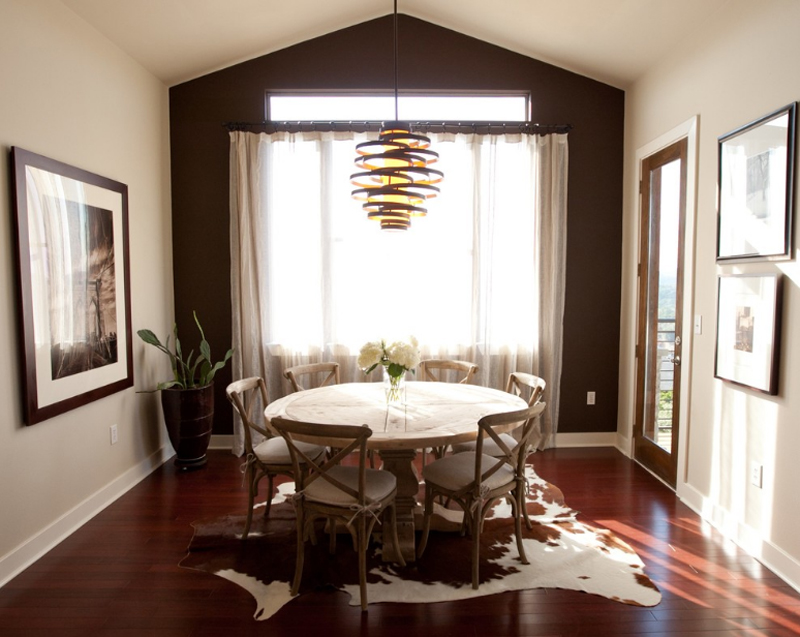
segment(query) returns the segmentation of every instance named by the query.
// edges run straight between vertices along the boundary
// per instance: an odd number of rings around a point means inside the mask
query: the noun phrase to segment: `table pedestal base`
[[[415,535],[415,511],[417,507],[417,501],[416,497],[419,489],[419,476],[414,463],[417,452],[412,449],[400,449],[396,450],[379,450],[383,463],[383,469],[389,471],[397,477],[397,492],[395,504],[397,515],[397,528],[400,551],[407,564],[416,560]],[[384,561],[396,561],[392,550],[387,551],[384,543]]]
[[[401,552],[406,562],[410,563],[416,560],[416,552],[415,531],[423,528],[424,508],[417,500],[420,479],[414,462],[417,452],[413,450],[381,450],[380,454],[384,464],[383,469],[391,472],[397,477],[397,491],[396,502],[398,537]],[[459,510],[446,510],[435,502],[430,528],[435,531],[457,532],[461,530],[463,522],[463,513]],[[384,542],[383,561],[397,561],[393,548],[386,545],[386,531],[381,531]]]

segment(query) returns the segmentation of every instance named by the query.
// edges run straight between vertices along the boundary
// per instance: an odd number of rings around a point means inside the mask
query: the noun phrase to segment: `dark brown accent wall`
[[[607,432],[616,431],[619,348],[620,280],[621,261],[624,91],[423,21],[401,15],[399,19],[399,89],[462,91],[529,91],[532,97],[532,121],[545,124],[572,124],[569,140],[569,208],[563,367],[559,432]],[[170,104],[174,273],[176,319],[182,334],[195,333],[190,312],[196,309],[215,354],[223,354],[231,341],[228,173],[228,134],[223,122],[264,120],[265,91],[280,89],[393,89],[392,18],[387,16],[311,40],[170,88]],[[215,434],[232,433],[232,415],[223,392],[232,375],[229,366],[217,376]],[[586,406],[586,391],[596,391],[597,405]]]

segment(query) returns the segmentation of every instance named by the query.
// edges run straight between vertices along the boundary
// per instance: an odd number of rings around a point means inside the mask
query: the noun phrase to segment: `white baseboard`
[[[133,467],[73,508],[51,524],[0,559],[0,588],[10,580],[41,557],[109,505],[127,492],[175,454],[170,445],[167,444],[159,450]]]
[[[231,451],[233,448],[233,442],[234,438],[233,435],[213,435],[212,434],[208,449],[222,449]]]
[[[611,447],[616,446],[617,438],[616,432],[599,432],[593,433],[556,433],[556,448],[575,447]]]
[[[624,435],[617,432],[615,445],[617,449],[627,457],[629,458],[633,458],[632,449],[632,442],[630,437]]]
[[[727,510],[712,502],[693,487],[684,483],[679,485],[678,496],[683,502],[733,542],[772,571],[793,588],[800,593],[800,561],[788,554],[782,549],[763,538],[757,530],[735,519]]]

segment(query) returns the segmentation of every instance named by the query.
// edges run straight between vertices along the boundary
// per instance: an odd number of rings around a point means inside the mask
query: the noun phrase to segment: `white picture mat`
[[[769,393],[772,386],[773,361],[775,352],[777,294],[779,281],[776,275],[760,275],[746,276],[733,275],[719,277],[719,296],[718,303],[716,376]],[[751,326],[751,330],[743,329],[743,322]],[[743,343],[742,334],[743,330],[747,335]],[[743,314],[747,315],[745,319],[740,318]]]
[[[787,184],[789,153],[790,112],[784,113],[720,141],[719,221],[718,258],[786,256],[789,213],[788,209]]]
[[[30,256],[31,290],[35,347],[36,389],[38,408],[56,403],[95,388],[126,379],[128,372],[127,349],[122,338],[119,342],[117,362],[55,380],[52,376],[51,353],[52,337],[49,318],[52,308],[46,268],[48,247],[43,222],[45,199],[49,197],[109,210],[113,218],[113,242],[115,251],[116,305],[116,322],[118,335],[126,335],[129,328],[126,322],[125,303],[126,264],[122,256],[124,243],[123,230],[123,198],[121,193],[86,183],[29,165],[26,170],[28,228]]]

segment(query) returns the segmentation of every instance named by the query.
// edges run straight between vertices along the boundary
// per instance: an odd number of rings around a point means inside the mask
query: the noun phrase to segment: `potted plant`
[[[159,383],[155,391],[161,391],[161,404],[170,441],[176,452],[175,465],[182,469],[194,469],[206,465],[206,453],[212,432],[214,409],[213,379],[217,371],[223,368],[232,355],[233,350],[229,349],[221,361],[213,363],[209,344],[195,312],[192,313],[200,334],[199,355],[193,349],[184,357],[177,329],[177,323],[173,325],[174,351],[170,350],[170,336],[163,345],[151,330],[143,329],[136,332],[142,340],[165,353],[170,359],[173,375],[171,380]]]

